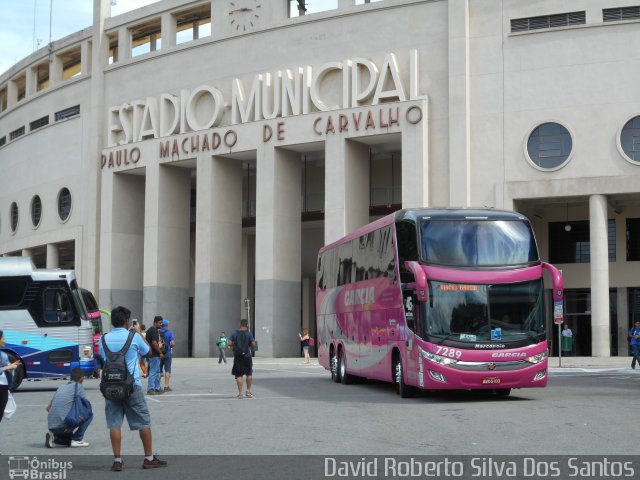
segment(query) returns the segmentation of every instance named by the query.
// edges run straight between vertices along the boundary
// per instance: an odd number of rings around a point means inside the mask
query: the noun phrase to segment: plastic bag
[[[17,405],[14,398],[11,393],[12,392],[8,392],[8,401],[4,411],[3,418],[6,419],[10,419],[14,414],[17,408]]]

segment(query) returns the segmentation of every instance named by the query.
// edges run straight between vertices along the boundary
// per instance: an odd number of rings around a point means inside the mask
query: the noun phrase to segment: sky
[[[0,69],[0,75],[12,66],[38,49],[48,44],[50,40],[54,41],[92,25],[92,16],[93,0],[0,0]],[[111,15],[115,16],[158,1],[159,0],[112,0]],[[307,0],[308,13],[329,8],[335,8],[336,0]],[[277,0],[264,0],[271,2]]]

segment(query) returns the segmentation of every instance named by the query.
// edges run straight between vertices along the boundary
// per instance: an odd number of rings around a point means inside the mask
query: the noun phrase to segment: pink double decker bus
[[[533,231],[527,218],[516,212],[487,209],[425,209],[401,210],[378,220],[321,249],[318,256],[316,286],[316,314],[319,363],[330,371],[334,382],[350,383],[354,376],[393,382],[402,398],[418,390],[491,390],[501,396],[509,395],[512,388],[545,387],[548,374],[548,353],[543,278],[545,269],[551,277],[554,320],[561,321],[563,314],[563,282],[560,270],[540,260]]]

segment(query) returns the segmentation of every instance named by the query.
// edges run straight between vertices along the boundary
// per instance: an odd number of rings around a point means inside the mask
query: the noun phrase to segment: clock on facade
[[[230,26],[237,31],[246,31],[254,27],[260,16],[260,12],[261,6],[259,2],[261,0],[235,0],[229,2],[229,14],[228,12]]]

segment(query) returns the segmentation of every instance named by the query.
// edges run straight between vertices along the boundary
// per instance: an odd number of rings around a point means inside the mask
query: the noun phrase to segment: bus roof
[[[366,225],[338,240],[321,248],[320,253],[331,249],[334,247],[387,225],[404,220],[416,222],[426,218],[443,220],[485,219],[490,220],[528,220],[525,216],[517,212],[505,210],[499,210],[491,208],[465,208],[459,207],[451,208],[447,208],[429,207],[431,208],[407,209],[399,210]]]
[[[75,278],[74,270],[63,270],[58,268],[52,269],[37,269],[33,263],[30,257],[0,257],[0,277],[20,277],[28,276],[35,280],[58,280],[63,278],[70,282]]]

